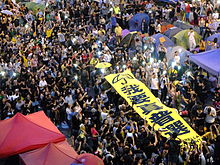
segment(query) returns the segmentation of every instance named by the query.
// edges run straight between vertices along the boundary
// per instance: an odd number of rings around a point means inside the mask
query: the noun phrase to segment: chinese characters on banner
[[[160,102],[143,83],[136,79],[132,73],[128,69],[122,73],[108,75],[105,78],[115,89],[128,103],[129,105],[133,107],[136,112],[144,119],[146,119],[151,126],[155,123],[155,129],[163,128],[162,135],[168,138],[172,135],[173,131],[177,133],[179,138],[186,142],[195,141],[199,143],[201,141],[201,137],[189,126],[186,122],[174,109],[167,107]]]

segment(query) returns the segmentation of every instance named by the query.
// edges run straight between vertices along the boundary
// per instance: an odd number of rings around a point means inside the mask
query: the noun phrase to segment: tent
[[[193,30],[199,34],[200,33],[200,29],[197,27],[192,26],[194,25],[187,24],[181,21],[178,20],[174,22],[173,25],[179,28],[184,30],[188,29],[193,28]]]
[[[189,47],[189,41],[188,32],[191,30],[183,30],[181,31],[174,36],[173,36],[176,40],[175,39],[176,45],[177,45],[181,46],[186,49],[190,48]],[[196,42],[197,46],[198,45],[202,37],[197,33],[194,31],[195,35],[194,35]]]
[[[135,48],[135,38],[137,34],[137,32],[136,31],[128,33],[125,37],[123,37],[119,45],[121,47],[129,47],[133,49]]]
[[[183,30],[177,27],[173,27],[169,29],[164,32],[164,35],[171,39],[171,38],[177,34],[179,32]]]
[[[145,20],[147,25],[149,24],[149,19],[150,19],[148,15],[145,13],[138,13],[132,17],[129,21],[129,31],[141,31],[141,25],[143,20]]]
[[[190,56],[190,60],[205,70],[214,75],[219,77],[220,75],[220,54],[219,56],[220,49],[214,49],[216,50],[212,50],[196,54],[197,55],[192,55]]]
[[[25,116],[19,113],[18,113],[13,117],[12,118],[1,121],[0,122],[0,131],[1,129],[0,138],[0,158],[8,157],[14,155],[29,151],[35,149],[39,148],[51,142],[59,142],[65,140],[65,137],[56,127],[49,119],[44,113],[43,111],[40,111],[35,113]]]
[[[173,27],[175,27],[171,24],[163,22],[161,26],[161,33],[163,33],[167,30]]]
[[[220,21],[215,21],[217,22],[214,22],[208,25],[208,27],[212,30],[217,31],[218,26],[219,28],[220,22]]]
[[[216,33],[210,36],[206,39],[207,44],[206,45],[206,50],[211,50],[211,47],[212,43],[216,37],[218,39],[217,43],[220,47],[220,33]]]
[[[25,164],[26,165],[56,165],[54,164],[61,165],[69,165],[76,160],[76,159],[78,155],[74,149],[69,145],[67,141],[61,141],[63,142],[55,143],[50,143],[42,148],[37,149],[32,151],[27,152],[19,155]],[[81,163],[79,160],[78,163]]]
[[[104,164],[103,160],[98,157],[95,155],[88,153],[82,153],[84,154],[80,154],[77,158],[78,159],[74,161],[72,165],[77,165],[78,161],[82,162],[83,165],[104,165]]]
[[[173,40],[172,42],[169,38],[162,34],[158,33],[159,34],[156,34],[152,36],[155,40],[155,44],[157,48],[161,43],[166,47],[166,48],[174,46]]]

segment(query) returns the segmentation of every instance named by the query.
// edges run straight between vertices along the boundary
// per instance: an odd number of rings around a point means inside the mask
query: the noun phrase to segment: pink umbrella
[[[124,37],[131,32],[127,29],[124,29],[122,32],[122,37]]]
[[[104,165],[104,164],[103,160],[98,157],[95,155],[88,153],[82,153],[84,154],[80,154],[77,158],[78,159],[71,164],[74,165],[81,164],[86,165]]]

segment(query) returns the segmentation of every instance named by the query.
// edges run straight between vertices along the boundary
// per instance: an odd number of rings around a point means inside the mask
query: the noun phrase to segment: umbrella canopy
[[[129,30],[132,31],[141,31],[141,25],[143,21],[144,19],[145,21],[148,26],[149,22],[149,18],[150,19],[148,15],[145,13],[138,13],[132,17],[129,21]]]
[[[164,35],[171,39],[171,38],[177,34],[179,32],[183,30],[177,27],[173,27],[169,29],[164,32]]]
[[[152,36],[155,40],[156,47],[157,47],[161,44],[163,44],[166,48],[174,46],[173,40],[172,42],[169,38],[162,34],[158,33],[159,34],[156,34]]]
[[[95,155],[88,153],[82,153],[84,154],[80,154],[77,158],[77,160],[75,160],[72,164],[76,163],[74,164],[78,165],[76,164],[80,162],[79,161],[84,165],[104,165],[104,164],[103,160],[98,157]]]
[[[188,49],[189,47],[189,41],[188,32],[191,30],[183,30],[181,31],[174,36],[173,36],[176,40],[176,44],[183,47],[183,48]],[[195,35],[194,35],[197,46],[198,45],[202,37],[196,32],[194,30]]]
[[[180,46],[174,46],[176,47],[172,47],[168,49],[167,50],[166,56],[168,63],[171,59],[172,61],[174,57],[174,55],[176,51],[180,53],[179,54],[183,52],[188,51],[186,49]]]
[[[220,33],[216,33],[210,36],[206,39],[207,44],[206,45],[206,50],[211,50],[212,43],[216,37],[217,39],[217,43],[220,47]]]
[[[101,68],[99,69],[111,67],[111,63],[104,62],[96,64],[95,68]]]
[[[135,48],[135,43],[134,39],[137,34],[136,30],[135,32],[131,32],[124,37],[121,41],[119,45],[121,47],[126,47]]]
[[[13,13],[11,11],[7,10],[2,10],[1,13],[8,15],[13,15]]]
[[[127,29],[123,29],[125,30],[122,30],[122,37],[124,37],[131,32]]]
[[[69,165],[74,161],[75,161],[78,155],[74,149],[69,145],[67,141],[61,141],[63,142],[55,143],[50,143],[42,148],[37,149],[29,152],[24,153],[19,155],[25,164],[26,165],[51,165],[55,164],[60,165]]]
[[[14,155],[29,151],[35,149],[39,148],[51,142],[59,142],[65,140],[65,137],[56,127],[44,113],[43,111],[41,111],[25,116],[19,113],[18,113],[13,117],[12,118],[1,121],[0,122],[0,131],[1,129],[0,138],[0,158],[8,157]]]

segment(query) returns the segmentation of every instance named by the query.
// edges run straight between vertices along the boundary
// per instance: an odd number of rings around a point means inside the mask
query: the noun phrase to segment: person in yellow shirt
[[[122,29],[119,25],[117,22],[115,30],[116,35],[116,39],[118,43],[120,42],[122,35]]]
[[[114,14],[118,15],[120,13],[120,9],[118,5],[117,5],[113,8]]]
[[[200,41],[199,48],[200,52],[204,52],[206,48],[206,44],[204,40],[203,39]]]

